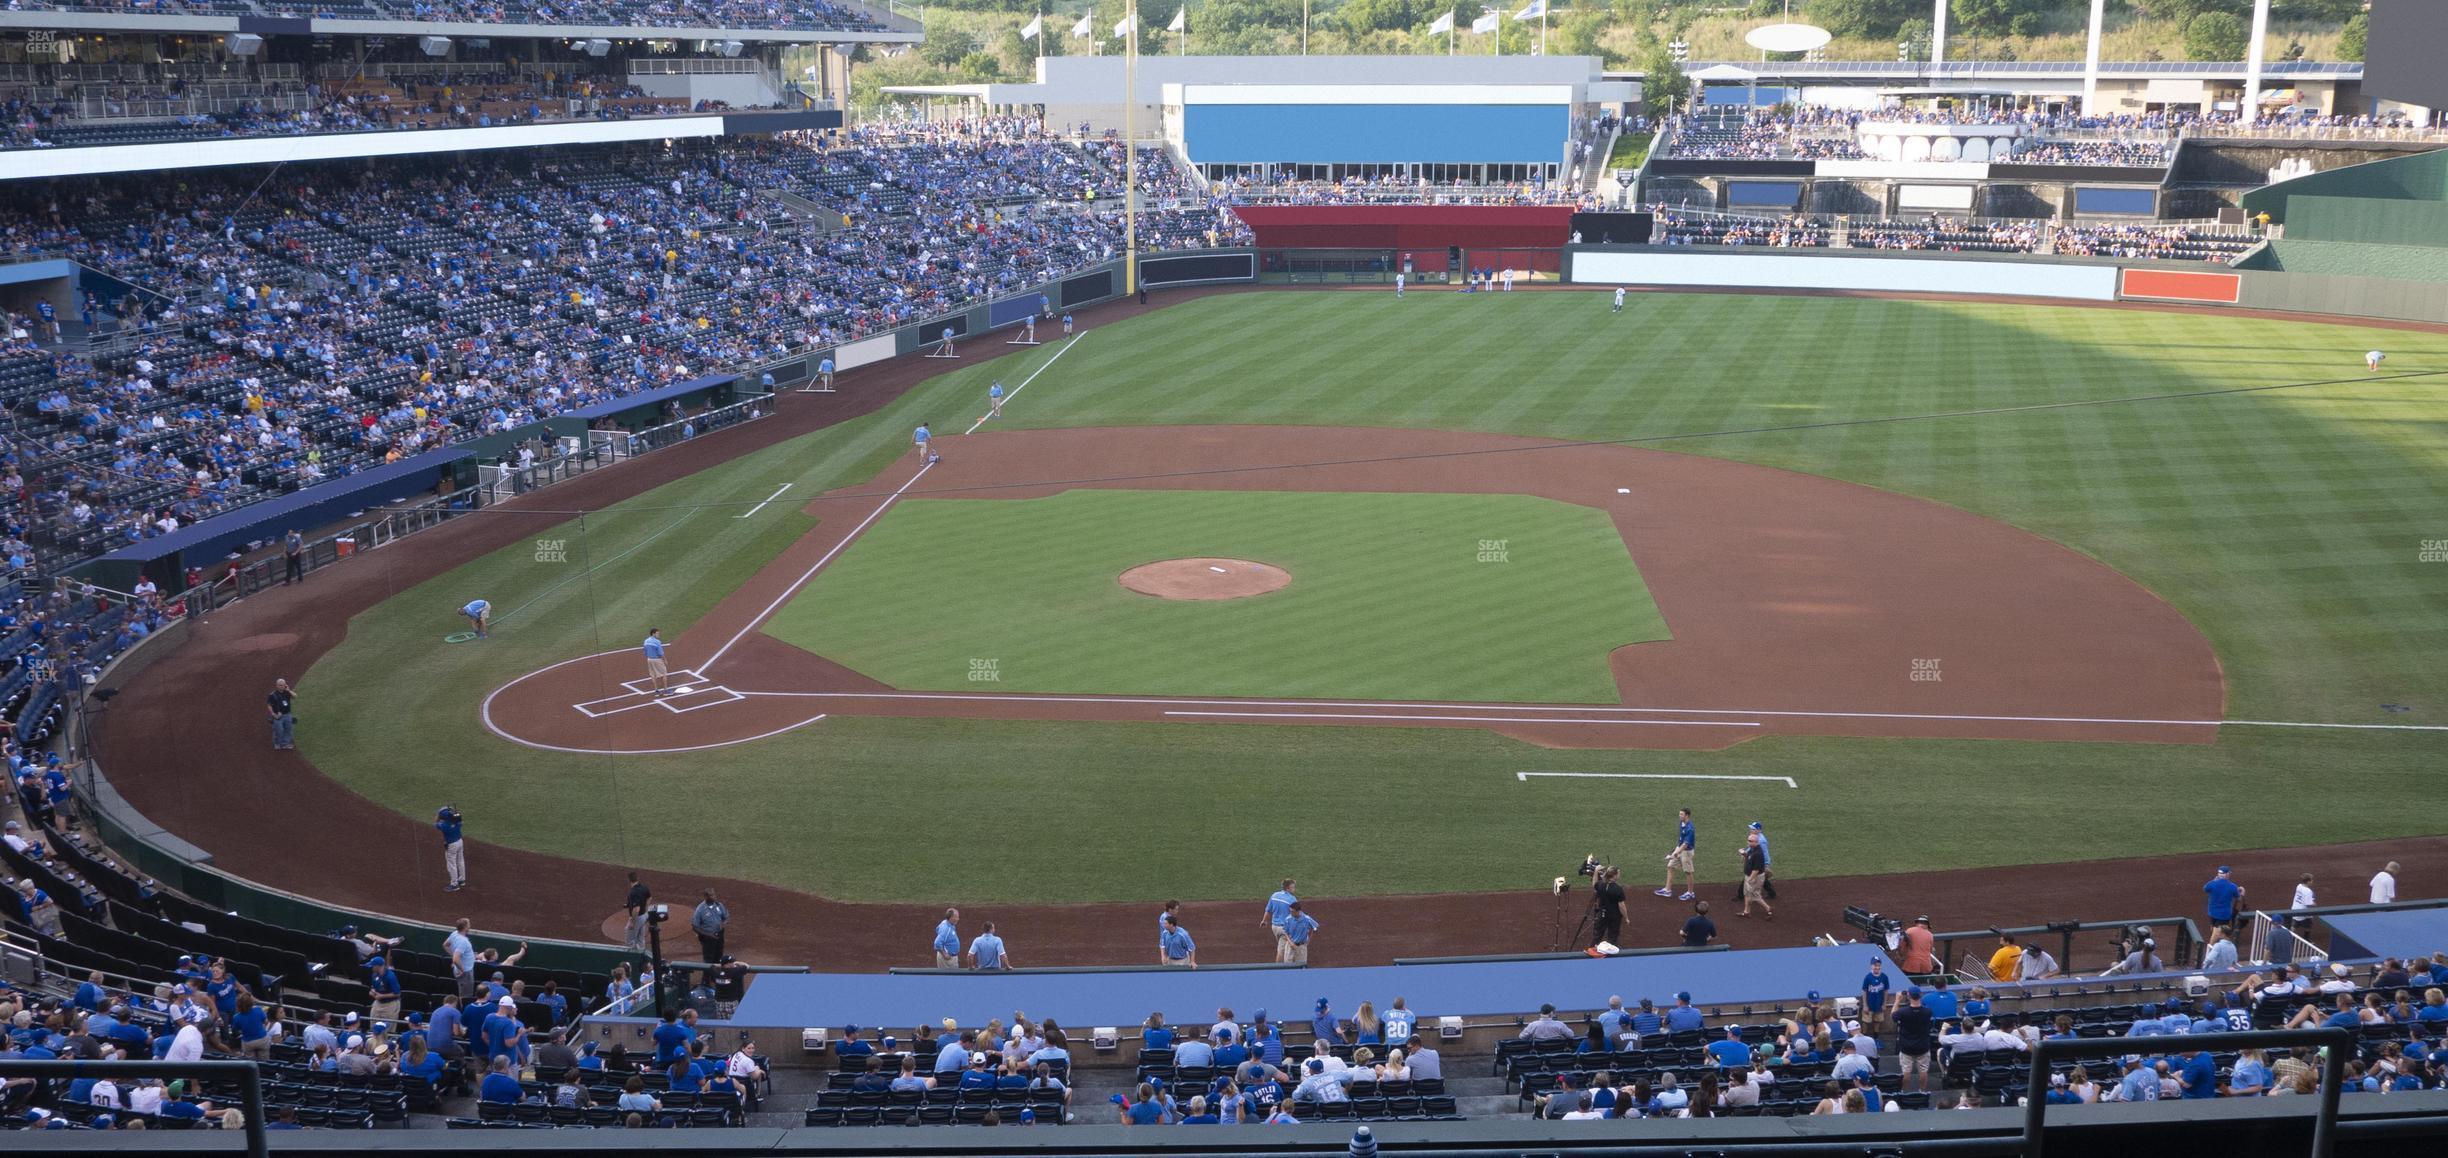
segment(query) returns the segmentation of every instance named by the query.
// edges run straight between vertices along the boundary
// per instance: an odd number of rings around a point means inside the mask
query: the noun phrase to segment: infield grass
[[[1077,693],[1096,694],[1612,703],[1619,699],[1606,657],[1617,646],[1669,636],[1612,521],[1597,509],[1521,495],[1081,490],[1028,500],[907,500],[896,505],[767,622],[767,633],[902,689]],[[1123,588],[1117,577],[1142,563],[1194,557],[1254,560],[1287,570],[1291,586],[1255,597],[1213,601],[1163,600]],[[1489,615],[1489,608],[1538,608],[1536,615]]]
[[[2448,562],[2431,562],[2448,533],[2448,337],[2258,318],[2012,305],[1705,294],[1641,296],[1619,317],[1594,293],[1251,293],[1206,298],[928,382],[878,414],[736,460],[575,524],[538,516],[535,537],[568,539],[568,564],[543,563],[532,545],[496,553],[359,616],[346,642],[301,680],[301,748],[319,767],[375,801],[413,816],[484,782],[491,839],[575,857],[734,875],[856,900],[941,900],[943,884],[906,857],[914,833],[995,830],[1017,816],[1152,834],[1186,822],[1234,834],[1239,856],[1217,857],[1200,841],[1072,841],[1025,873],[972,873],[959,887],[978,902],[1261,896],[1288,870],[1323,893],[1523,887],[1592,851],[1663,848],[1673,806],[1688,801],[1706,817],[1763,816],[1777,826],[1779,866],[1797,875],[1908,870],[2436,833],[2448,796],[2442,734],[2230,729],[2208,747],[1764,738],[1721,753],[1553,752],[1474,732],[1213,725],[1155,726],[838,718],[778,739],[709,754],[618,759],[515,748],[476,726],[475,702],[506,679],[570,656],[633,643],[652,624],[673,635],[812,525],[787,505],[733,518],[787,480],[800,495],[865,481],[906,448],[911,425],[964,428],[996,377],[1010,385],[1068,351],[1010,403],[1004,426],[1271,423],[1406,426],[1614,440],[1818,473],[1952,503],[2088,551],[2166,598],[2206,633],[2228,675],[2230,718],[2382,724],[2448,724]],[[1423,848],[1503,849],[1502,855],[1318,858],[1313,827],[1279,822],[1284,809],[1413,836]],[[1795,775],[1801,791],[1771,785],[1515,782],[1521,769]],[[442,646],[453,608],[478,593],[512,611],[484,645]],[[722,830],[644,820],[636,804],[682,785]],[[1906,801],[1920,812],[1911,839],[1879,840]],[[2362,351],[2390,351],[2384,375],[2364,375]],[[1726,876],[1732,860],[1703,851],[1703,878]],[[1195,793],[1146,792],[1151,770]]]

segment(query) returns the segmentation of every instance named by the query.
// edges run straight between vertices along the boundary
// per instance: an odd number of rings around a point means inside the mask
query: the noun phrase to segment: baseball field
[[[1781,877],[1929,871],[2433,834],[2448,746],[2448,335],[2206,313],[1741,294],[1644,294],[1613,316],[1602,293],[1432,294],[1257,292],[1202,296],[1030,349],[980,337],[957,366],[854,418],[756,449],[599,510],[541,495],[515,512],[517,541],[429,579],[380,552],[354,568],[399,576],[299,680],[303,759],[366,802],[414,818],[455,800],[489,843],[582,861],[754,883],[840,901],[1028,904],[1261,897],[1285,874],[1335,896],[1533,889],[1587,853],[1652,867],[1681,805],[1703,820],[1702,878],[1730,880],[1740,821],[1770,824]],[[685,694],[653,696],[634,648],[659,626]],[[1197,597],[1243,562],[1281,572],[1279,587],[1235,598]],[[1190,590],[1151,595],[1117,581],[1131,567],[1179,559]],[[449,644],[457,606],[481,596],[497,608],[492,639]],[[942,462],[921,463],[909,432],[925,422]],[[1002,416],[984,420],[991,381],[1014,391]]]

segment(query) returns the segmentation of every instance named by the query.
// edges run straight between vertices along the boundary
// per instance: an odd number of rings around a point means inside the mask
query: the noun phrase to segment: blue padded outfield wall
[[[1197,164],[1246,164],[1559,163],[1569,134],[1569,105],[1376,104],[1192,104],[1185,106],[1183,134],[1186,154]]]

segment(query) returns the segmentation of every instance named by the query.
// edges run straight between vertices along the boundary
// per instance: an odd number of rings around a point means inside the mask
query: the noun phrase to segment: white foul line
[[[1756,722],[1697,721],[1646,719],[1473,716],[1387,713],[1260,712],[1244,711],[1191,711],[1169,710],[1162,713],[1168,716],[1254,718],[1388,720],[1473,722],[1516,722],[1521,723],[1725,727],[1760,727]]]
[[[1005,703],[1083,703],[1288,706],[1485,711],[1734,715],[1804,718],[1917,720],[1922,721],[2204,727],[2268,727],[2314,729],[2448,732],[2448,725],[2400,725],[2303,721],[2188,719],[1799,710],[1681,708],[1590,705],[1484,704],[1431,701],[1241,699],[1044,694],[990,694],[935,692],[823,692],[761,691],[750,694],[845,700],[936,700]]]
[[[930,460],[922,465],[919,471],[888,496],[863,520],[709,657],[699,668],[699,672],[709,672],[738,641],[754,630],[812,578],[832,559],[936,464]],[[1005,397],[1007,402],[1077,343],[1083,334],[1077,335],[1032,372]],[[968,432],[973,432],[978,428],[974,424]]]
[[[697,670],[702,674],[709,673],[714,665],[742,638],[752,631],[811,579],[832,559],[936,464],[929,460],[898,488],[884,499],[877,507],[762,610],[712,654]]]
[[[1798,784],[1793,777],[1757,775],[1655,774],[1571,772],[1541,772],[1516,772],[1517,781],[1526,782],[1534,777],[1551,778],[1657,779],[1662,780],[1747,781],[1781,782],[1789,788],[1798,789]]]
[[[744,513],[734,517],[742,519],[749,518],[780,497],[782,493],[790,488],[792,484],[787,482],[779,487],[765,500],[757,504]]]
[[[1061,346],[1056,353],[1035,369],[1005,396],[1003,400],[1007,404],[1031,383],[1036,377],[1049,367],[1086,335],[1083,330]],[[988,416],[983,416],[963,433],[975,433],[987,420]]]

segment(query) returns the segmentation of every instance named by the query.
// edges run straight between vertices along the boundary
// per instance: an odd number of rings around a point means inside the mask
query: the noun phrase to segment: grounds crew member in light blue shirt
[[[653,695],[665,694],[668,675],[665,658],[666,646],[659,636],[659,628],[650,629],[641,646],[648,675],[652,682]]]
[[[1290,959],[1290,943],[1285,934],[1284,923],[1297,900],[1292,890],[1296,882],[1291,878],[1284,878],[1280,889],[1268,898],[1262,916],[1262,923],[1270,927],[1276,938],[1276,962],[1282,962]]]
[[[913,431],[913,441],[923,464],[937,461],[938,456],[932,453],[931,442],[931,432],[926,424],[922,423]]]
[[[1311,934],[1320,927],[1320,922],[1306,913],[1302,902],[1294,901],[1281,928],[1288,945],[1287,962],[1297,964],[1307,964]]]
[[[490,607],[489,601],[479,598],[469,602],[460,609],[460,613],[470,621],[478,638],[484,638],[488,634]]]
[[[996,925],[990,921],[985,924],[984,931],[972,941],[969,951],[974,967],[980,970],[999,970],[1011,968],[1004,941],[996,933]]]
[[[932,944],[936,968],[959,968],[961,949],[957,926],[959,915],[957,908],[946,909],[945,917],[937,926]]]
[[[1196,969],[1197,965],[1195,956],[1196,946],[1191,936],[1169,912],[1163,919],[1163,930],[1161,935],[1165,964]]]
[[[1005,396],[1004,388],[998,380],[990,385],[989,393],[990,407],[990,417],[999,417],[1001,412]]]

